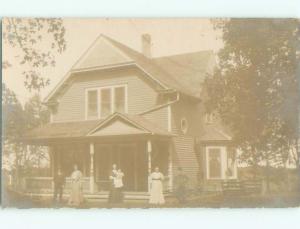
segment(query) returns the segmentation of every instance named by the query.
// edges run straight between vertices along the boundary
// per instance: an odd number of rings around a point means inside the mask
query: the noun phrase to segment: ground
[[[125,202],[121,204],[109,204],[105,202],[87,201],[79,207],[83,209],[94,208],[150,208],[154,207],[171,208],[242,208],[249,208],[266,207],[270,208],[291,207],[300,207],[300,193],[276,194],[271,194],[267,196],[255,195],[255,196],[225,197],[220,193],[213,193],[215,194],[196,195],[190,196],[185,204],[178,204],[178,201],[173,197],[167,198],[166,204],[159,206],[154,206],[150,205],[145,201]],[[53,204],[52,199],[39,199],[25,198],[14,192],[6,192],[3,193],[2,206],[5,207],[30,208],[68,208],[67,201],[65,200],[60,204]]]

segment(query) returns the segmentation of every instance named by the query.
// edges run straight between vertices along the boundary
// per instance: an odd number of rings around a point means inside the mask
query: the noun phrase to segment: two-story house
[[[215,65],[215,57],[212,51],[203,51],[156,58],[151,58],[151,37],[146,33],[142,37],[142,54],[104,35],[99,36],[73,66],[68,73],[45,99],[45,103],[51,109],[51,119],[50,123],[27,133],[25,139],[28,144],[49,146],[51,154],[51,164],[53,172],[60,167],[67,175],[71,174],[73,165],[77,164],[84,175],[84,189],[88,196],[104,193],[109,189],[109,174],[113,163],[117,164],[125,174],[124,180],[125,190],[129,193],[143,193],[146,197],[149,188],[148,175],[153,171],[154,167],[159,167],[161,172],[165,175],[164,190],[171,193],[174,188],[174,178],[180,166],[189,178],[189,187],[195,187],[201,184],[205,187],[215,187],[210,184],[215,184],[224,179],[237,178],[237,173],[234,152],[230,147],[231,137],[214,123],[212,115],[206,114],[201,96],[201,83],[207,74],[211,74]],[[51,188],[51,182],[47,183],[46,178],[27,178],[25,185],[25,190],[37,190],[34,188]]]

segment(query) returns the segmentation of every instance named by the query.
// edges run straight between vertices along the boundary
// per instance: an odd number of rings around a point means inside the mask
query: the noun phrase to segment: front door
[[[124,190],[129,191],[136,191],[137,189],[137,180],[136,163],[136,159],[137,149],[135,144],[122,144],[118,146],[119,166],[123,172],[124,174],[123,182],[124,184]]]
[[[122,170],[124,174],[123,181],[125,191],[147,191],[147,184],[148,180],[147,175],[147,155],[143,144],[135,143],[119,143],[117,144],[96,144],[95,153],[95,164],[96,180],[98,187],[99,191],[109,190],[109,186],[110,182],[109,177],[112,169],[112,165],[115,164]]]
[[[98,186],[99,191],[109,190],[110,186],[110,182],[109,178],[111,171],[113,150],[112,145],[108,144],[98,144],[97,146],[96,144],[95,165],[95,176],[96,182]]]

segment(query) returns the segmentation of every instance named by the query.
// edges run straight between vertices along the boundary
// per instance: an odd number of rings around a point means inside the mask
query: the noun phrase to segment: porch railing
[[[52,177],[25,177],[23,181],[23,190],[26,192],[52,192],[54,186]],[[82,180],[83,187],[83,191],[85,192],[89,192],[90,190],[90,178],[88,177],[84,177]],[[71,178],[67,176],[66,181],[65,188],[64,188],[66,192],[70,191],[71,187]]]
[[[53,177],[26,177],[23,179],[22,190],[26,192],[32,192],[43,193],[52,192],[54,187],[53,181]],[[111,181],[109,180],[98,180],[94,183],[96,183],[96,191],[107,191],[110,189]],[[84,177],[82,180],[83,187],[83,191],[86,193],[90,193],[90,177]],[[71,178],[67,176],[64,191],[69,192],[71,188]],[[164,191],[169,191],[169,178],[167,177],[166,176],[163,182],[163,187]]]

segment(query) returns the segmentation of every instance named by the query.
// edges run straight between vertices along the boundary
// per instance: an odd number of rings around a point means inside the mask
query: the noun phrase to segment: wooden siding
[[[181,98],[178,102],[172,105],[171,110],[171,120],[172,132],[178,136],[173,137],[174,150],[174,154],[173,158],[175,167],[174,168],[176,172],[176,167],[182,167],[183,171],[188,175],[190,182],[190,186],[194,187],[198,185],[198,181],[199,173],[201,173],[203,168],[200,164],[197,152],[195,152],[195,137],[200,135],[203,122],[203,117],[202,110],[200,105],[185,98]],[[188,129],[185,134],[181,129],[181,121],[182,117],[186,119],[188,123]]]
[[[201,132],[201,129],[203,125],[203,113],[201,108],[199,104],[192,102],[187,99],[180,99],[177,103],[173,104],[171,108],[172,116],[171,114],[172,132],[178,135],[195,136],[199,136]],[[188,129],[186,133],[184,134],[181,129],[181,121],[184,117],[187,120],[188,124]]]
[[[152,82],[148,81],[148,79],[140,73],[132,69],[122,69],[124,70],[106,71],[98,71],[82,73],[75,76],[73,82],[60,97],[56,113],[53,116],[53,122],[74,121],[85,120],[85,90],[89,88],[106,86],[123,84],[127,84],[128,102],[128,113],[135,114],[145,111],[157,105],[158,101],[158,93],[156,92]]]
[[[168,108],[166,107],[164,107],[158,110],[153,111],[143,115],[143,117],[144,117],[150,121],[156,124],[165,130],[169,129],[168,128]]]
[[[173,154],[174,174],[176,177],[177,168],[180,167],[182,168],[184,172],[189,178],[189,186],[194,187],[198,184],[198,178],[199,166],[198,161],[196,155],[194,144],[194,137],[184,136],[173,137]]]

